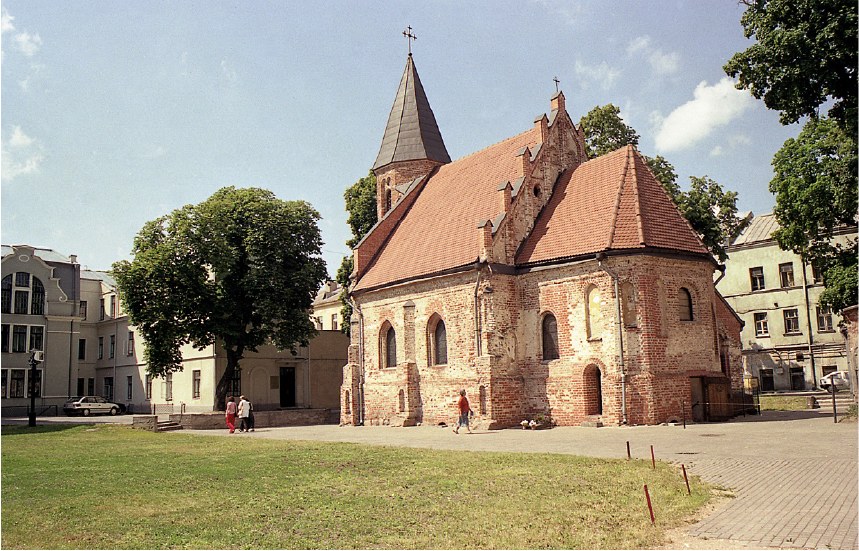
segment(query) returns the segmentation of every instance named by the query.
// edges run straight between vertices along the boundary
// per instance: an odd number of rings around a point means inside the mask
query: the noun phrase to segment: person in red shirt
[[[463,426],[467,428],[469,433],[472,433],[469,423],[469,414],[472,412],[467,398],[466,397],[466,392],[464,389],[460,391],[460,397],[457,406],[460,414],[459,421],[453,431],[458,434],[459,428]]]
[[[235,401],[234,402],[234,397],[230,396],[226,405],[226,410],[225,417],[226,423],[229,429],[229,433],[233,434],[235,430],[235,422],[237,411],[237,405]]]

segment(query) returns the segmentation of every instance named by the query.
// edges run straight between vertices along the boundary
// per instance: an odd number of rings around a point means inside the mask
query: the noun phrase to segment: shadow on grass
[[[3,425],[0,433],[4,436],[9,436],[33,434],[51,433],[74,429],[83,425],[81,424],[45,424],[32,427],[24,425]]]

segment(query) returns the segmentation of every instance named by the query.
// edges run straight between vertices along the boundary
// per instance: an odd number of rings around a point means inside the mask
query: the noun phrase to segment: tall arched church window
[[[542,321],[542,356],[544,360],[559,359],[559,354],[558,337],[557,322],[555,316],[550,313],[545,315]]]
[[[601,298],[599,289],[593,285],[588,288],[586,296],[587,320],[588,338],[600,338],[602,330],[601,309]]]
[[[397,363],[396,350],[396,335],[393,327],[389,327],[385,334],[385,358],[384,367],[396,367]]]
[[[391,210],[392,202],[392,194],[390,188],[387,188],[385,194],[385,211],[386,213],[390,211]]]
[[[446,328],[443,321],[439,320],[436,325],[433,334],[434,365],[442,365],[448,363],[447,350],[447,345]]]
[[[2,307],[0,307],[0,311],[3,313],[11,313],[12,291],[12,275],[10,274],[2,279]]]
[[[694,318],[692,298],[690,291],[686,288],[680,288],[678,295],[679,305],[678,303],[679,316],[681,321],[692,321]]]

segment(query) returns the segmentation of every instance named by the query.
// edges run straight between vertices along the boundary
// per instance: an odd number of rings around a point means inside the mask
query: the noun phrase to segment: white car
[[[835,371],[825,376],[820,379],[820,387],[828,393],[834,385],[836,390],[847,389],[850,387],[849,371]]]
[[[99,396],[83,396],[69,399],[64,405],[63,410],[68,416],[79,415],[87,416],[91,414],[106,414],[115,415],[125,410],[124,406],[110,402]]]

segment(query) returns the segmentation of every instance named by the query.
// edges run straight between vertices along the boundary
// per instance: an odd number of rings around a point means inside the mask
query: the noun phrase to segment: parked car
[[[72,398],[63,405],[63,410],[68,416],[79,415],[87,416],[91,414],[106,414],[115,415],[125,411],[125,406],[116,403],[110,402],[99,396],[84,396]]]
[[[849,375],[849,371],[835,371],[825,376],[820,379],[820,387],[827,392],[831,391],[831,388],[834,386],[836,390],[848,389],[850,385]]]

